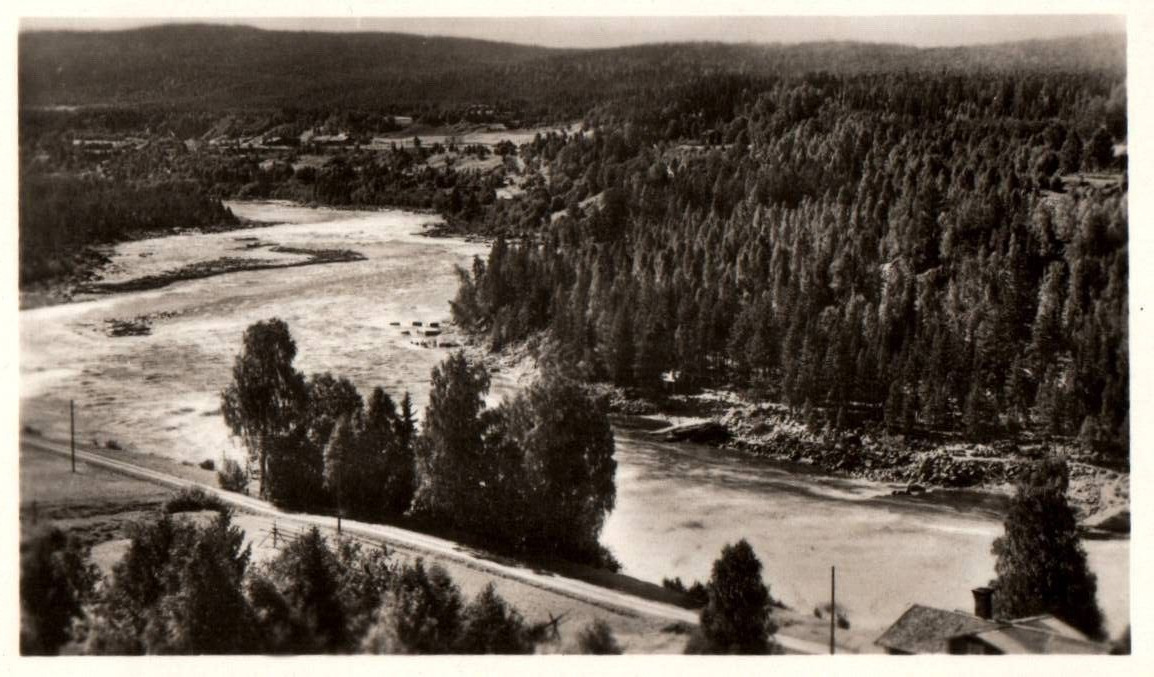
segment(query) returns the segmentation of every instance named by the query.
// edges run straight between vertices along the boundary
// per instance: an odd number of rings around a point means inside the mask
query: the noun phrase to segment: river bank
[[[1028,439],[975,442],[958,437],[891,435],[882,430],[836,431],[828,428],[812,429],[782,404],[760,401],[749,401],[730,391],[708,390],[696,395],[671,396],[660,402],[630,399],[615,389],[608,394],[614,410],[625,416],[642,412],[655,436],[668,441],[694,441],[790,465],[797,470],[873,481],[893,485],[894,495],[928,497],[935,492],[946,501],[960,493],[989,495],[994,501],[1012,496],[1015,483],[1037,459],[1050,452],[1064,455],[1069,461],[1071,478],[1068,496],[1083,525],[1095,525],[1087,534],[1099,537],[1128,532],[1129,472],[1095,464],[1092,457],[1072,442]],[[1098,527],[1098,522],[1107,522],[1113,534]],[[1106,519],[1124,513],[1127,519]]]
[[[960,435],[889,435],[883,429],[848,431],[809,427],[785,405],[761,400],[751,400],[734,391],[708,388],[696,394],[641,397],[614,386],[598,383],[591,386],[605,398],[614,417],[615,427],[668,443],[691,442],[771,461],[795,472],[866,480],[888,486],[894,496],[915,498],[920,501],[960,501],[1002,506],[1013,493],[1015,484],[1036,460],[1048,453],[1062,454],[1069,462],[1071,483],[1067,494],[1088,536],[1097,538],[1127,536],[1129,532],[1129,471],[1099,465],[1094,457],[1070,440],[1054,441],[1025,437],[984,442],[968,441]],[[472,353],[498,368],[513,371],[522,382],[538,374],[537,357],[543,347],[533,340],[492,355],[476,344]]]

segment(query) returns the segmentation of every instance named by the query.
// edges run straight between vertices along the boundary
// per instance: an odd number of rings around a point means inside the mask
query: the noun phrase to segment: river
[[[366,261],[242,272],[177,283],[161,289],[105,297],[20,312],[21,423],[57,438],[68,436],[68,399],[76,399],[80,439],[115,443],[191,463],[242,453],[227,434],[219,413],[219,391],[231,378],[230,367],[247,324],[276,315],[287,322],[298,345],[297,367],[307,373],[327,370],[349,377],[363,393],[380,384],[396,397],[409,389],[419,410],[425,406],[429,371],[448,351],[413,344],[413,322],[445,321],[457,281],[452,267],[487,251],[483,244],[419,236],[420,227],[437,217],[397,211],[360,212],[305,208],[278,203],[230,203],[237,215],[278,225],[225,233],[180,235],[120,244],[104,279],[124,280],[226,256],[274,258],[268,245],[354,249],[366,255]],[[631,575],[656,582],[667,576],[704,580],[723,545],[747,537],[765,566],[765,577],[774,596],[804,612],[828,599],[830,566],[837,566],[838,598],[856,628],[880,632],[913,602],[969,610],[971,589],[994,575],[990,544],[1002,529],[995,510],[970,502],[899,501],[888,496],[890,487],[870,482],[813,476],[747,457],[693,445],[657,443],[635,432],[617,431],[617,507],[606,523],[602,539]],[[1086,542],[1111,634],[1118,634],[1129,622],[1129,540]],[[146,316],[152,327],[148,336],[109,337],[107,320]],[[494,375],[493,402],[517,388],[523,374],[507,370]]]

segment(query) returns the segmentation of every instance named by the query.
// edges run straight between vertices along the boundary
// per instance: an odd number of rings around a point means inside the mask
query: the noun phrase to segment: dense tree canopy
[[[688,137],[671,102],[614,102],[589,117],[605,122],[584,133],[541,135],[521,155],[550,179],[540,190],[494,205],[473,226],[507,235],[494,243],[487,259],[464,271],[453,314],[463,326],[486,332],[494,349],[539,332],[547,333],[554,356],[584,377],[654,390],[665,373],[683,388],[721,384],[752,388],[834,426],[875,420],[893,431],[960,430],[977,439],[1029,429],[1044,435],[1078,436],[1088,449],[1123,461],[1128,455],[1129,377],[1127,327],[1128,218],[1124,159],[1105,156],[1105,141],[1125,138],[1124,84],[1091,72],[928,74],[912,72],[843,76],[820,74],[735,89],[723,77],[700,87],[714,97],[704,111],[713,131]],[[1107,171],[1097,183],[1063,172]],[[548,214],[552,197],[570,208]]]

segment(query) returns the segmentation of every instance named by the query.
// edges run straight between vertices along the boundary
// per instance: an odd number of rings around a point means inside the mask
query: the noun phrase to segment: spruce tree
[[[709,651],[717,653],[762,654],[771,651],[770,637],[777,629],[769,614],[771,599],[768,589],[761,580],[762,565],[746,540],[742,539],[737,544],[724,546],[719,559],[714,562],[711,578],[707,585],[708,603],[701,613],[701,630]]]
[[[1104,637],[1103,618],[1096,599],[1096,577],[1090,572],[1078,532],[1076,518],[1066,496],[1069,478],[1067,465],[1063,459],[1048,458],[1037,463],[1025,480],[1019,484],[1004,521],[1005,533],[993,543],[997,577],[992,585],[995,589],[995,612],[1001,618],[1017,618],[1043,613],[1050,613],[1095,639]]]

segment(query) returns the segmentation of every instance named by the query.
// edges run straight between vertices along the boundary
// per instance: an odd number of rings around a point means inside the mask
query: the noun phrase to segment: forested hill
[[[738,75],[688,85],[672,98],[607,101],[586,118],[592,133],[539,136],[520,156],[548,180],[516,200],[498,201],[469,226],[515,237],[495,242],[487,261],[464,273],[454,312],[459,323],[487,333],[495,348],[540,334],[551,360],[588,378],[656,392],[671,377],[678,387],[739,386],[788,405],[815,428],[849,429],[881,423],[892,433],[959,432],[972,439],[1077,435],[1085,446],[1124,461],[1128,453],[1127,232],[1125,137],[1127,132],[1125,75],[1090,71],[983,72],[812,73],[761,87]]]
[[[561,50],[469,39],[432,37],[387,33],[333,33],[268,31],[238,26],[174,25],[113,32],[25,32],[19,37],[19,83],[21,106],[150,104],[207,110],[289,107],[358,108],[405,114],[472,104],[489,105],[533,119],[581,115],[598,102],[643,88],[729,73],[760,77],[788,76],[817,70],[839,73],[915,70],[972,69],[1125,70],[1125,42],[1123,36],[1111,35],[966,48],[922,49],[904,46],[849,43],[778,45],[701,43],[666,44],[595,50]]]

